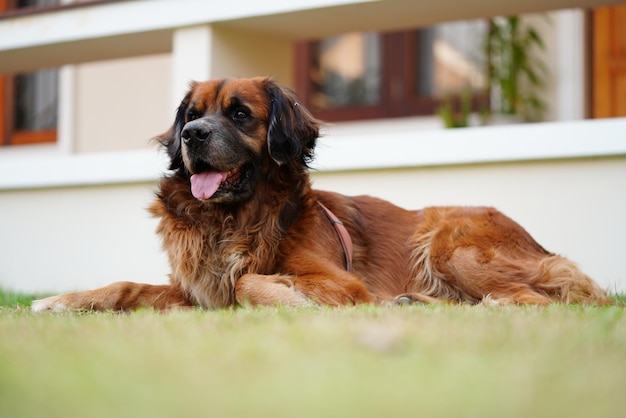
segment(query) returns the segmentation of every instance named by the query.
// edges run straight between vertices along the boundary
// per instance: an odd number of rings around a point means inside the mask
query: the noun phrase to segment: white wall
[[[314,187],[350,194],[369,194],[383,197],[409,209],[432,205],[490,205],[498,208],[519,222],[548,250],[570,257],[602,285],[612,290],[626,291],[626,263],[622,242],[626,231],[626,158],[593,159],[436,167],[416,169],[313,173]],[[21,191],[0,192],[0,237],[0,287],[23,292],[59,292],[92,288],[119,280],[164,283],[169,270],[155,233],[156,221],[150,218],[145,210],[152,199],[154,184]]]
[[[171,53],[95,62],[75,66],[74,74],[75,110],[71,117],[75,125],[74,151],[81,152],[121,151],[147,148],[151,138],[166,131],[173,122],[175,111],[170,95],[171,71]]]
[[[0,193],[0,237],[0,287],[9,290],[38,293],[69,291],[105,285],[113,281],[124,280],[157,283],[167,283],[165,275],[168,271],[166,258],[160,251],[160,244],[154,233],[157,221],[149,217],[145,209],[152,200],[154,184],[139,184],[138,185],[17,191]]]

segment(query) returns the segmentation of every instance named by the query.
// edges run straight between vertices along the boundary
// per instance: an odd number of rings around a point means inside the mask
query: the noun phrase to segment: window
[[[0,146],[55,142],[57,137],[58,79],[58,69],[43,69],[34,72],[15,74],[5,74],[0,76]],[[58,4],[57,0],[9,0],[0,2],[0,12],[20,8],[48,6]]]
[[[486,20],[474,20],[449,23],[415,30],[387,33],[366,32],[362,33],[349,33],[314,41],[299,42],[296,46],[296,89],[303,100],[318,117],[331,121],[433,114],[443,99],[460,96],[463,91],[471,91],[476,107],[479,101],[484,100],[487,83],[485,64],[484,39],[489,28]]]

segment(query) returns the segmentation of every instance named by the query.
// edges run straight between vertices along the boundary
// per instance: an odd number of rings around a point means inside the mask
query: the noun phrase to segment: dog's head
[[[253,78],[249,79],[228,79],[194,82],[178,108],[173,126],[168,132],[158,138],[166,148],[171,160],[170,169],[183,171],[189,176],[192,194],[198,199],[224,203],[235,203],[245,201],[251,197],[263,175],[273,168],[286,167],[305,167],[312,156],[316,140],[319,134],[319,123],[297,100],[291,91],[281,88],[268,78]]]

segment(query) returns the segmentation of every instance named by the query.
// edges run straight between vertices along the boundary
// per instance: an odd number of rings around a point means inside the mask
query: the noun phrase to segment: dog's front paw
[[[393,298],[390,303],[392,305],[401,305],[424,304],[432,304],[443,303],[440,299],[418,293],[404,293],[406,294],[401,294]]]
[[[71,307],[64,299],[63,295],[36,300],[31,303],[31,311],[36,313],[43,312],[60,312],[65,311],[71,309]]]

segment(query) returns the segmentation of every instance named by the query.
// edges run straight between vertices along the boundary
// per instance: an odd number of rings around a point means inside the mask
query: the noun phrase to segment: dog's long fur
[[[221,308],[244,304],[304,306],[317,304],[340,305],[366,303],[444,302],[548,304],[553,302],[606,304],[611,302],[604,291],[569,260],[544,250],[521,226],[493,208],[433,207],[411,212],[369,196],[350,197],[311,189],[307,166],[318,138],[319,124],[288,90],[279,88],[270,78],[216,80],[193,84],[180,105],[172,128],[159,138],[171,158],[171,173],[163,178],[150,212],[160,219],[158,230],[171,266],[171,285],[158,286],[121,282],[93,291],[70,293],[33,302],[34,311],[78,308],[128,310],[143,306],[164,309],[189,306]],[[228,172],[229,177],[210,198],[196,198],[192,193],[191,176],[209,170]],[[327,206],[346,225],[354,245],[354,273],[345,270],[343,252],[337,233],[317,203]]]

